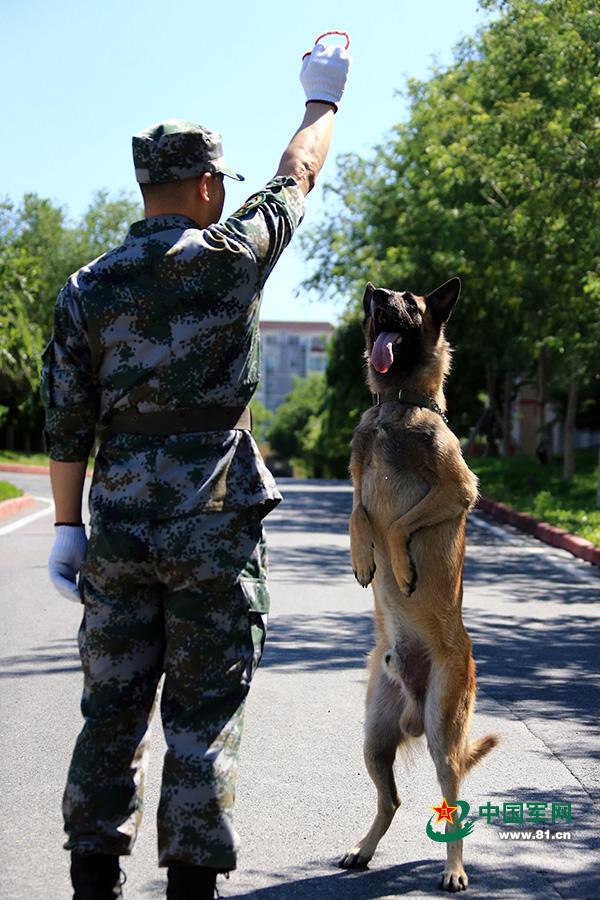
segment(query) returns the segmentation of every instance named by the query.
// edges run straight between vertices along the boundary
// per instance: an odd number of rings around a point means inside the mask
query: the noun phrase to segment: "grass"
[[[28,453],[21,451],[0,450],[0,463],[10,463],[30,465],[37,465],[48,466],[48,455],[44,453]]]
[[[4,481],[0,481],[0,502],[22,496],[23,491],[12,484]]]
[[[480,479],[480,492],[493,499],[588,540],[600,547],[600,509],[596,504],[596,496],[598,473],[598,448],[576,451],[576,473],[570,484],[562,480],[562,460],[554,458],[545,466],[530,457],[493,458],[471,457],[466,461]]]

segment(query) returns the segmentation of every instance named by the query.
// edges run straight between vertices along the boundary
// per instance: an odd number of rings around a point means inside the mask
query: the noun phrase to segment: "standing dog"
[[[464,462],[458,440],[446,425],[443,386],[450,364],[450,349],[443,332],[460,292],[460,280],[455,277],[425,297],[377,288],[369,283],[364,297],[366,352],[369,384],[377,404],[364,413],[352,439],[351,472],[355,492],[350,525],[352,563],[356,578],[364,588],[373,583],[377,642],[371,657],[366,706],[365,762],[378,793],[377,814],[367,835],[339,862],[343,868],[366,867],[400,804],[393,772],[396,751],[412,739],[425,733],[444,799],[452,806],[458,798],[461,777],[498,743],[494,734],[469,743],[468,734],[475,697],[476,680],[470,640],[463,625],[461,610],[466,518],[477,497],[477,479]],[[439,886],[449,891],[465,890],[469,882],[462,863],[462,839],[447,843],[447,863]],[[448,821],[447,832],[456,829]]]

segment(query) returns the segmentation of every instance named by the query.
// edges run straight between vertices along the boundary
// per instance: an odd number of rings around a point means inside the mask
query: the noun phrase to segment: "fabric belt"
[[[114,414],[106,426],[99,428],[100,441],[119,434],[154,436],[167,436],[175,434],[232,430],[252,430],[252,418],[250,408],[229,408],[217,406],[207,406],[187,409],[166,410],[151,412],[130,411]]]

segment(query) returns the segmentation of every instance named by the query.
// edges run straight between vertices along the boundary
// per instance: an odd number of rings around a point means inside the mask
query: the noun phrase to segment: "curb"
[[[34,505],[35,502],[33,496],[25,494],[19,497],[9,499],[0,502],[0,519],[11,517],[20,513],[26,509]]]
[[[476,508],[498,521],[505,524],[509,524],[521,531],[531,535],[547,544],[569,552],[573,555],[594,565],[600,566],[600,548],[589,541],[571,534],[563,529],[548,524],[528,514],[519,512],[502,503],[481,495]]]
[[[0,463],[0,472],[26,473],[31,474],[49,474],[49,467],[47,466],[32,465],[12,463]]]
[[[0,463],[0,472],[30,474],[44,474],[49,475],[49,466],[30,465],[26,464],[8,463]],[[86,469],[86,477],[90,477],[93,473],[93,469]]]

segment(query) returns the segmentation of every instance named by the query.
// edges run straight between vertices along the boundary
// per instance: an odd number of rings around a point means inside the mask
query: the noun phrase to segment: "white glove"
[[[317,43],[313,48],[310,54],[304,55],[300,75],[300,80],[303,86],[307,100],[328,102],[337,105],[341,99],[344,89],[351,61],[349,53],[342,47]]]
[[[58,592],[64,597],[77,603],[82,602],[77,584],[77,576],[81,568],[85,555],[88,543],[84,526],[58,525],[55,529],[55,541],[48,562],[48,570],[51,581]]]

